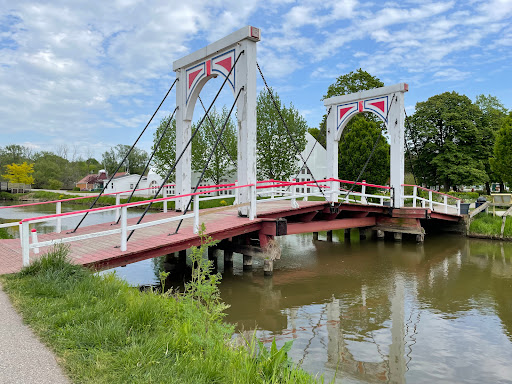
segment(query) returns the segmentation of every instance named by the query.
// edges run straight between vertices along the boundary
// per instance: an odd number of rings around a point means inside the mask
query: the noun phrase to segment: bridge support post
[[[328,242],[332,242],[333,240],[333,234],[332,230],[328,230],[326,234],[327,234],[327,240]]]
[[[313,232],[313,240],[317,241],[318,239],[318,232]]]
[[[186,260],[187,256],[186,250],[180,250],[178,253],[178,255],[179,263],[183,265],[184,264],[186,264]]]
[[[236,85],[235,95],[240,89],[245,88],[238,100],[237,105],[238,145],[238,160],[237,179],[240,185],[256,184],[256,96],[257,92],[256,87],[256,41],[244,39],[240,43],[238,52],[244,51],[235,69]],[[239,204],[249,203],[253,200],[256,200],[256,188],[244,188],[236,190]],[[239,208],[239,215],[244,216],[248,216],[248,206],[243,206]],[[253,216],[256,217],[256,211]]]
[[[378,229],[374,232],[376,232],[376,235],[377,239],[382,240],[386,239],[385,238],[385,232],[382,230]]]
[[[345,229],[344,232],[344,237],[346,240],[350,240],[351,233],[351,229],[349,228],[350,229]]]
[[[273,274],[273,260],[272,260],[268,258],[264,259],[264,276],[272,276]]]
[[[233,265],[233,251],[229,250],[224,250],[224,269],[231,268]]]
[[[359,228],[359,234],[360,240],[366,240],[367,237],[366,233],[366,229],[364,228]]]
[[[400,242],[402,241],[402,233],[398,232],[394,232],[393,234],[394,238],[395,241]]]
[[[253,263],[252,256],[243,254],[243,270],[250,270],[252,269]]]

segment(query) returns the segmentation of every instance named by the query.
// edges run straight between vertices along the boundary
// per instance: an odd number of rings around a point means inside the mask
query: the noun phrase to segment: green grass
[[[74,383],[84,383],[306,383],[315,382],[315,378],[290,364],[287,355],[289,343],[279,350],[274,346],[268,351],[254,339],[241,347],[231,341],[233,326],[222,322],[222,313],[216,313],[211,307],[224,308],[216,299],[210,300],[204,297],[213,293],[196,285],[190,294],[161,294],[153,292],[142,292],[129,286],[112,274],[100,276],[67,261],[67,248],[60,246],[17,274],[1,277],[5,289],[25,320],[54,352]]]
[[[8,192],[2,191],[0,193],[0,200],[4,200],[17,201],[22,194],[13,194]]]
[[[482,212],[475,216],[472,220],[470,226],[470,232],[472,233],[486,235],[497,236],[501,236],[502,217],[496,216]],[[512,237],[512,217],[508,216],[506,220],[504,231],[504,237]]]

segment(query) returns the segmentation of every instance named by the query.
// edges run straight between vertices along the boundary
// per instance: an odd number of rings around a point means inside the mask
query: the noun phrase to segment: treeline
[[[92,157],[85,159],[77,155],[75,151],[61,145],[56,153],[49,151],[34,151],[30,148],[22,145],[11,144],[0,148],[0,174],[3,181],[18,182],[25,183],[26,177],[33,178],[31,183],[33,188],[52,189],[73,189],[78,181],[88,174],[97,173],[101,169],[106,169],[109,174],[113,173],[131,146],[120,144],[103,153],[101,162]],[[143,171],[149,155],[141,149],[134,148],[120,170],[132,173],[139,173]]]

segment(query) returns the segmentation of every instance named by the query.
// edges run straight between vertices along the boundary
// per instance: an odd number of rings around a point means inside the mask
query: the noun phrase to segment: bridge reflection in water
[[[237,323],[239,329],[250,333],[256,327],[258,337],[269,343],[275,337],[278,345],[293,339],[292,358],[310,372],[321,372],[331,379],[336,371],[339,382],[435,382],[442,380],[449,382],[506,382],[512,378],[509,359],[512,354],[512,244],[478,241],[452,236],[432,237],[423,244],[382,242],[361,242],[354,238],[349,242],[343,242],[343,233],[339,233],[340,242],[312,241],[310,234],[282,238],[282,268],[276,268],[273,279],[265,279],[258,271],[239,273],[241,266],[235,265],[234,273],[225,272],[221,288],[223,300],[232,306],[228,311],[227,321]]]

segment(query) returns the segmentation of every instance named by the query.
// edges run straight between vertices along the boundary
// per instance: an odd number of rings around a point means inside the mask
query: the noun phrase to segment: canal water
[[[255,260],[252,272],[243,271],[241,256],[234,254],[234,268],[225,271],[220,251],[218,265],[223,277],[220,287],[222,299],[231,306],[227,311],[226,321],[236,324],[237,332],[246,336],[256,332],[257,337],[269,345],[274,338],[280,347],[287,341],[293,340],[290,358],[311,373],[324,376],[326,382],[349,383],[512,383],[512,243],[470,239],[455,235],[427,235],[424,245],[406,240],[400,244],[390,241],[360,240],[356,232],[350,241],[344,239],[343,232],[334,231],[333,242],[327,242],[325,234],[320,233],[320,240],[314,241],[311,234],[286,236],[279,239],[282,250],[281,259],[274,264],[274,277],[264,278],[262,261]],[[172,267],[171,259],[157,258],[115,269],[116,274],[133,285],[157,284],[159,269]]]

